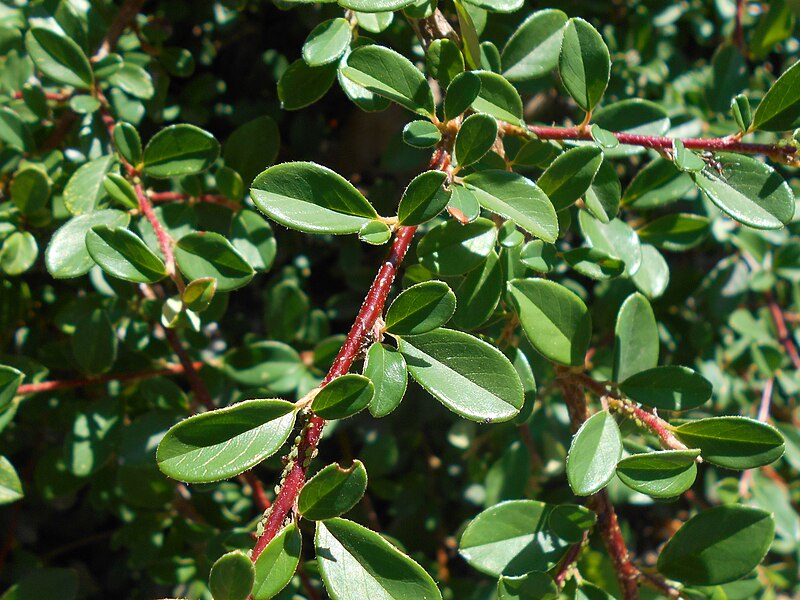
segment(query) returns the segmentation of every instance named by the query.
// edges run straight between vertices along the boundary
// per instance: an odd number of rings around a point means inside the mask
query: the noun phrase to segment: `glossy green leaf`
[[[109,209],[97,211],[71,218],[55,232],[48,245],[45,254],[45,263],[50,274],[56,278],[72,278],[86,274],[95,263],[89,254],[85,242],[86,235],[91,228],[97,225],[106,225],[110,227],[127,227],[130,218],[128,214],[118,210]]]
[[[516,279],[509,282],[508,288],[523,329],[534,348],[545,357],[563,365],[583,366],[591,335],[591,317],[584,303],[576,294],[560,284],[548,280],[531,278],[532,279]]]
[[[546,573],[539,571],[534,571],[518,577],[501,577],[498,582],[497,596],[498,600],[555,600],[558,596],[558,589],[552,578]]]
[[[117,358],[118,344],[117,335],[107,311],[98,306],[79,316],[74,325],[74,330],[71,340],[72,353],[82,371],[87,374],[94,375],[109,371]]]
[[[10,186],[10,194],[11,200],[23,214],[29,215],[45,207],[50,198],[51,190],[50,180],[45,171],[37,167],[25,167],[16,172]]]
[[[474,73],[470,71],[457,74],[447,88],[444,104],[444,109],[445,119],[449,121],[456,118],[467,110],[477,98],[481,90],[481,79]]]
[[[77,43],[61,32],[49,27],[34,26],[25,34],[25,46],[27,51],[37,68],[56,82],[84,89],[93,87],[93,77],[91,67],[88,59]]]
[[[6,238],[0,247],[0,269],[8,275],[14,276],[19,275],[29,270],[35,262],[39,253],[38,245],[35,237],[29,231],[16,231]]]
[[[692,173],[692,177],[697,185],[714,204],[734,219],[745,225],[759,229],[778,229],[790,221],[794,214],[795,206],[793,192],[783,178],[773,168],[758,160],[744,155],[728,153],[718,153],[716,159],[722,169],[721,174],[711,167],[706,168],[698,173]]]
[[[620,259],[609,256],[603,252],[593,248],[576,248],[563,254],[564,260],[577,272],[587,277],[598,280],[605,280],[620,276],[624,271],[624,264]]]
[[[212,566],[209,578],[209,588],[215,600],[247,600],[253,587],[255,576],[255,568],[247,554],[240,550],[234,550],[223,555]]]
[[[182,237],[175,246],[175,258],[180,271],[191,280],[207,277],[214,277],[217,281],[217,287],[219,291],[229,291],[246,285],[253,278],[254,270],[250,265],[226,238],[216,233],[210,232],[195,232]]]
[[[417,246],[417,255],[421,264],[432,272],[442,275],[457,275],[471,270],[481,264],[493,249],[496,238],[496,230],[493,223],[487,219],[480,218],[464,226],[453,220],[448,221],[433,228],[421,238]]]
[[[611,161],[603,160],[590,186],[586,191],[583,198],[587,210],[597,219],[603,223],[607,223],[616,216],[619,210],[622,190],[620,180]]]
[[[10,504],[23,498],[24,494],[21,482],[14,467],[5,456],[0,456],[0,505]]]
[[[344,76],[343,70],[347,65],[347,60],[351,51],[356,48],[372,44],[373,41],[365,37],[358,37],[352,42],[350,50],[346,52],[340,60],[336,75],[339,84],[342,90],[348,97],[352,101],[362,110],[368,112],[376,112],[386,110],[391,104],[391,100],[372,92]]]
[[[71,214],[78,215],[95,211],[106,197],[107,193],[103,184],[106,175],[111,168],[113,155],[107,155],[87,162],[77,169],[67,182],[63,192],[63,198],[64,204]]]
[[[365,223],[378,217],[372,205],[348,181],[329,169],[311,162],[294,162],[275,165],[262,173],[252,182],[251,195],[257,207],[278,223],[304,232],[341,234],[358,232]]]
[[[418,148],[426,148],[434,146],[441,140],[441,133],[438,127],[429,121],[425,120],[414,120],[404,126],[402,135],[404,142],[413,147]]]
[[[466,330],[476,329],[488,321],[498,304],[503,291],[503,276],[502,267],[497,253],[493,251],[479,268],[470,271],[455,289],[456,299],[456,310],[451,321],[455,328]]]
[[[338,60],[343,55],[350,44],[352,36],[349,22],[342,17],[325,21],[316,26],[309,34],[302,48],[303,59],[309,67],[321,66]]]
[[[519,26],[505,44],[502,54],[503,75],[510,81],[523,81],[545,76],[558,65],[565,25],[569,19],[565,13],[557,9],[546,9],[534,12],[524,21]]]
[[[221,147],[213,135],[195,126],[186,124],[171,125],[161,130],[152,137],[144,149],[143,158],[143,169],[145,174],[155,177],[164,178],[190,175],[205,171],[217,160]]]
[[[458,164],[463,167],[478,161],[491,149],[495,142],[498,128],[496,120],[492,116],[478,113],[470,116],[461,124],[455,140],[455,155]]]
[[[464,183],[476,196],[481,205],[488,210],[510,219],[523,229],[547,242],[554,242],[558,234],[558,223],[555,209],[546,194],[535,184],[528,179],[518,174],[506,171],[490,169],[471,174],[464,178]]]
[[[186,287],[183,292],[181,298],[186,308],[199,313],[208,308],[213,298],[217,288],[217,282],[215,278],[211,277],[192,280]]]
[[[108,77],[109,83],[121,89],[131,96],[144,100],[150,100],[154,95],[155,91],[153,81],[151,75],[142,67],[134,63],[128,62],[124,62],[113,74]]]
[[[475,337],[462,332],[445,329],[438,329],[428,333],[400,338],[399,349],[405,358],[410,373],[415,380],[449,409],[467,419],[483,422],[495,422],[506,421],[514,417],[521,408],[524,400],[521,382],[512,364],[499,350]]]
[[[481,208],[476,196],[472,191],[461,185],[453,185],[451,188],[451,197],[447,208],[448,212],[462,224],[470,223],[476,220],[480,215]]]
[[[359,27],[371,33],[379,33],[387,29],[392,24],[394,16],[394,12],[390,11],[385,12],[369,13],[361,13],[357,12],[356,15]]]
[[[473,110],[491,115],[497,119],[515,124],[519,123],[523,116],[523,108],[521,98],[515,88],[501,75],[487,71],[474,71],[475,75],[479,77],[481,84],[481,88],[477,98],[473,101],[471,106]]]
[[[262,116],[246,122],[235,129],[224,143],[222,151],[225,164],[239,173],[245,185],[249,186],[258,174],[265,168],[275,162],[280,146],[280,136],[277,124],[270,116]]]
[[[369,13],[395,11],[410,5],[415,0],[337,0],[337,3],[342,7],[358,11]]]
[[[731,99],[730,112],[737,124],[741,132],[745,132],[749,130],[752,124],[753,115],[749,99],[743,94],[738,94]]]
[[[430,75],[439,81],[440,85],[445,89],[449,86],[456,76],[463,72],[465,67],[464,58],[459,47],[454,41],[447,38],[433,39],[428,47],[426,53],[426,62]]]
[[[770,464],[782,456],[784,452],[784,440],[778,430],[771,426],[756,420],[744,417],[729,416],[731,417],[716,417],[687,422],[676,428],[675,435],[689,447],[700,449],[703,459],[713,464],[730,469],[742,470]]]
[[[591,529],[597,522],[597,515],[591,510],[583,506],[571,504],[559,504],[553,508],[549,516],[548,524],[553,533],[561,539],[571,543],[576,543],[581,542],[585,533]]]
[[[785,71],[771,87],[757,107],[753,119],[753,128],[768,131],[786,131],[800,126],[800,60]]]
[[[385,222],[378,220],[374,220],[366,223],[359,229],[358,236],[360,240],[366,243],[374,245],[381,245],[389,241],[392,235],[392,230]]]
[[[242,210],[237,213],[232,222],[230,238],[233,246],[256,271],[264,271],[269,270],[275,259],[277,248],[277,244],[269,223],[257,212],[250,210]]]
[[[634,400],[643,404],[662,410],[672,410],[676,411],[687,410],[700,406],[710,399],[713,391],[711,383],[699,374],[689,368],[680,366],[662,366],[639,371],[626,378],[620,385],[621,391]]]
[[[540,273],[547,273],[552,271],[555,267],[557,260],[557,252],[555,248],[552,244],[547,244],[539,240],[532,240],[524,245],[521,249],[519,257],[521,264]]]
[[[517,11],[523,4],[525,0],[470,0],[469,4],[472,5],[477,6],[491,12],[502,13],[508,13]]]
[[[697,473],[696,459],[700,451],[669,450],[635,455],[620,460],[616,468],[616,472],[622,482],[635,491],[657,498],[675,498],[691,487],[695,480]]]
[[[405,57],[386,47],[374,45],[368,45],[356,49],[347,57],[347,65],[342,71],[344,76],[374,93],[389,99],[414,112],[428,116],[433,116],[435,111],[433,95],[424,75]]]
[[[0,365],[0,410],[7,406],[13,399],[20,385],[25,377],[23,372],[13,367],[5,365]]]
[[[142,160],[142,146],[140,137],[136,128],[132,125],[123,121],[119,121],[114,127],[113,132],[113,140],[116,148],[120,155],[134,167],[138,167]]]
[[[537,180],[537,184],[550,199],[556,210],[562,210],[568,207],[578,200],[589,188],[603,161],[603,155],[601,149],[593,146],[585,146],[571,149],[557,157]]]
[[[111,172],[106,174],[102,182],[103,188],[110,198],[114,202],[124,209],[139,209],[139,200],[134,187],[127,179],[116,173]]]
[[[278,97],[284,110],[298,110],[306,107],[316,102],[324,96],[330,88],[337,76],[338,66],[336,62],[314,67],[309,66],[301,58],[292,63],[283,73],[278,82]]]
[[[692,187],[692,181],[689,175],[677,169],[673,161],[661,158],[654,160],[637,173],[623,195],[622,204],[636,208],[649,209],[667,205],[685,196]]]
[[[268,600],[274,597],[289,584],[297,569],[301,553],[302,537],[296,523],[290,523],[279,532],[269,543],[255,562],[255,575],[252,593],[254,600]]]
[[[86,238],[86,247],[92,259],[108,273],[121,279],[138,283],[155,283],[168,275],[164,263],[141,239],[128,229],[123,227],[112,228],[106,225],[96,225],[88,232]]]
[[[657,324],[652,308],[646,297],[639,293],[634,293],[627,297],[620,308],[617,318],[614,331],[614,347],[612,375],[613,381],[617,382],[624,381],[639,372],[655,368],[658,364],[659,350],[659,336]]]
[[[426,171],[414,178],[405,189],[398,208],[398,218],[400,225],[417,225],[432,219],[444,210],[450,199],[451,192],[443,187],[448,176],[442,171]]]
[[[676,252],[689,250],[703,242],[710,232],[711,224],[709,219],[699,215],[679,213],[673,213],[658,218],[639,229],[637,233],[642,241],[663,249]]]
[[[374,395],[368,407],[373,417],[380,418],[386,416],[395,410],[402,400],[406,390],[408,378],[406,362],[401,353],[392,348],[380,343],[373,343],[368,350],[364,367],[364,375],[372,381],[374,386]]]
[[[601,411],[591,416],[580,428],[574,436],[567,456],[566,471],[569,484],[575,495],[588,496],[604,488],[613,478],[617,464],[622,455],[622,440],[619,428],[613,416],[607,411]]]
[[[397,335],[415,335],[427,332],[442,326],[452,317],[456,307],[456,296],[445,282],[433,280],[414,285],[403,291],[391,304],[386,314],[386,330],[390,333]]]
[[[33,140],[31,132],[28,126],[19,116],[16,112],[7,107],[0,107],[0,140],[12,147],[22,151],[30,151],[33,146]]]
[[[356,374],[347,374],[336,378],[320,390],[314,398],[311,404],[311,409],[319,416],[325,419],[342,419],[353,415],[367,407],[374,395],[374,387],[372,383],[367,377]]]
[[[666,134],[670,127],[670,121],[667,111],[660,105],[650,101],[638,98],[629,98],[603,106],[592,117],[596,125],[606,130],[624,134],[657,136]],[[616,158],[643,153],[646,149],[641,146],[618,144],[611,148],[605,148],[604,153],[607,158]]]
[[[191,483],[211,482],[233,477],[251,468],[276,452],[284,443],[293,429],[295,417],[295,406],[287,401],[258,399],[242,401],[227,407],[192,416],[172,427],[160,442],[157,452],[157,464],[163,473],[175,479]]]
[[[620,259],[625,263],[627,274],[631,275],[636,273],[642,264],[642,251],[640,241],[634,230],[625,222],[619,219],[614,219],[606,224],[596,219],[584,210],[579,213],[579,220],[581,231],[588,244],[610,256]]]
[[[642,262],[639,269],[632,275],[632,279],[637,289],[649,298],[654,299],[663,295],[669,283],[670,271],[666,260],[660,252],[654,247],[648,244],[642,244],[641,248]]]
[[[775,532],[775,523],[771,513],[751,507],[730,505],[711,508],[696,515],[687,521],[664,546],[658,558],[658,570],[667,577],[691,585],[715,585],[733,581],[750,573],[764,558],[773,540]]]
[[[303,487],[298,498],[298,510],[303,517],[317,521],[337,517],[351,510],[362,499],[367,487],[367,472],[362,462],[355,459],[350,467],[344,468],[335,463],[326,466],[311,478]]]
[[[747,87],[748,81],[748,70],[746,61],[739,47],[731,43],[727,43],[718,47],[711,60],[711,75],[706,90],[706,98],[712,111],[719,113],[725,113],[729,110],[733,97]]]
[[[515,500],[501,503],[487,509],[475,517],[466,527],[459,542],[459,553],[472,567],[492,577],[519,577],[533,570],[547,570],[556,564],[567,550],[568,543],[554,536],[547,525],[554,506],[532,500]]]
[[[283,343],[272,341],[265,341],[252,344],[231,350],[224,358],[224,369],[228,377],[245,386],[252,387],[264,387],[277,394],[287,394],[296,388],[297,381],[303,372],[304,368],[299,355],[294,349]]]
[[[611,64],[609,51],[601,35],[592,25],[580,18],[571,18],[565,27],[559,60],[559,72],[564,86],[570,95],[583,110],[590,112],[601,99],[609,82]]]
[[[378,534],[356,523],[340,518],[317,522],[315,541],[316,554],[325,587],[333,600],[347,600],[353,598],[368,598],[372,600],[403,600],[410,598],[432,600],[441,600],[442,596],[433,580],[422,567]]]

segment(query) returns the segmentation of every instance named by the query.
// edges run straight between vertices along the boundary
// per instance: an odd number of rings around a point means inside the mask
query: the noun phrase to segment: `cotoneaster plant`
[[[531,5],[520,0],[343,0],[337,3],[48,0],[0,3],[0,383],[0,494],[5,526],[0,552],[1,600],[120,598],[405,600],[482,599],[790,598],[798,593],[800,412],[800,245],[796,195],[800,184],[800,68],[796,2],[713,2]]]

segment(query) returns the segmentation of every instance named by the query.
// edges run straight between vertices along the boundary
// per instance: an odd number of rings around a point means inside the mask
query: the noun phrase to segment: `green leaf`
[[[136,128],[132,125],[124,121],[120,121],[114,126],[113,133],[113,140],[116,148],[120,155],[134,167],[138,167],[142,160],[142,146],[140,137]]]
[[[493,249],[496,239],[496,230],[493,223],[487,219],[480,218],[463,226],[455,220],[450,220],[435,227],[426,233],[417,245],[417,255],[421,264],[431,272],[442,275],[457,275],[471,270],[481,264]]]
[[[416,120],[408,123],[403,129],[402,136],[405,143],[416,148],[425,148],[434,146],[440,142],[441,138],[441,133],[438,127],[429,121],[425,120]]]
[[[560,504],[555,506],[549,516],[548,524],[553,533],[563,540],[572,543],[577,543],[582,541],[584,534],[594,526],[597,520],[597,516],[594,512],[583,506],[568,504]]]
[[[606,130],[624,134],[657,136],[666,134],[670,127],[670,121],[667,111],[659,105],[653,102],[637,98],[631,98],[609,104],[598,110],[593,117],[596,126]],[[646,148],[640,146],[619,144],[611,148],[605,148],[604,153],[607,158],[616,158],[644,153]]]
[[[471,174],[464,178],[464,183],[476,196],[481,205],[488,210],[510,219],[523,229],[549,243],[555,242],[558,234],[558,222],[555,210],[547,195],[535,184],[521,175],[507,171],[490,169]]]
[[[277,252],[276,243],[272,230],[268,222],[257,212],[250,210],[240,210],[234,218],[231,227],[231,241],[233,246],[256,271],[268,271],[273,263]]]
[[[251,195],[257,207],[275,221],[288,227],[310,233],[328,233],[337,234],[356,233],[365,223],[378,217],[373,207],[355,187],[339,175],[327,168],[310,162],[294,162],[275,165],[263,172],[252,182]]]
[[[602,223],[607,223],[616,216],[619,210],[621,195],[621,185],[620,180],[612,164],[605,159],[601,164],[594,179],[584,195],[584,203],[589,212]]]
[[[458,165],[462,167],[467,166],[479,160],[491,149],[495,142],[498,128],[496,120],[489,115],[479,113],[469,116],[462,124],[457,134],[455,142],[455,154]]]
[[[800,60],[785,71],[772,86],[756,108],[753,120],[753,129],[769,131],[786,131],[800,126]]]
[[[488,321],[498,304],[503,290],[503,276],[502,267],[497,253],[492,251],[485,262],[480,267],[470,271],[455,289],[457,302],[456,309],[451,321],[455,328],[466,330],[476,329]]]
[[[90,62],[76,42],[60,32],[50,28],[34,26],[25,34],[25,46],[27,51],[37,68],[56,82],[84,89],[91,88],[93,84],[93,77]]]
[[[28,126],[19,116],[16,112],[7,107],[0,107],[0,140],[4,142],[13,148],[26,152],[30,151],[34,145],[32,135]]]
[[[227,239],[217,233],[209,232],[197,232],[184,235],[175,245],[175,258],[180,271],[191,280],[207,277],[214,277],[217,281],[217,287],[219,291],[230,291],[246,285],[252,278],[254,274],[253,268],[231,244]]]
[[[481,207],[474,193],[465,187],[460,185],[453,185],[451,188],[451,198],[447,208],[449,213],[461,223],[464,224],[474,222],[480,215]]]
[[[569,19],[565,13],[556,9],[546,9],[534,12],[524,21],[519,26],[505,44],[501,56],[504,76],[510,81],[524,81],[545,76],[553,70],[558,64],[565,25]]]
[[[481,90],[481,79],[474,73],[470,71],[457,74],[447,88],[444,104],[444,114],[447,121],[454,119],[466,111],[477,98]]]
[[[1,598],[5,600],[76,600],[79,582],[78,574],[75,569],[55,568],[34,568],[24,577],[5,592]]]
[[[363,374],[373,382],[375,392],[368,408],[371,414],[377,418],[383,417],[395,410],[402,400],[406,390],[408,377],[405,359],[397,350],[380,343],[376,343],[371,345],[366,357]]]
[[[689,250],[702,243],[710,231],[711,224],[709,219],[700,215],[679,213],[672,213],[658,218],[639,229],[637,233],[642,241],[663,249],[676,252]]]
[[[491,12],[502,13],[507,13],[514,12],[520,8],[523,4],[525,0],[470,0],[469,4],[482,8]]]
[[[650,209],[666,205],[682,198],[692,187],[692,181],[688,174],[679,170],[672,161],[661,158],[654,160],[637,173],[623,195],[622,204],[641,209]]]
[[[0,268],[8,275],[14,276],[19,275],[27,271],[32,267],[36,260],[39,252],[38,245],[34,236],[29,231],[15,231],[3,241],[2,247],[0,247]]]
[[[13,367],[0,364],[0,410],[7,406],[13,399],[19,386],[25,378],[25,374],[21,371]]]
[[[627,297],[620,308],[616,321],[614,333],[615,338],[613,360],[612,379],[616,382],[624,381],[630,377],[642,371],[655,368],[658,364],[659,350],[659,337],[657,323],[651,306],[646,297],[639,293],[634,293]]]
[[[233,477],[251,468],[276,452],[284,443],[293,429],[295,418],[295,406],[290,402],[268,399],[245,400],[227,407],[192,416],[173,426],[166,434],[159,444],[156,457],[159,468],[163,473],[175,479],[191,483],[211,482]]]
[[[143,157],[143,167],[144,173],[153,177],[163,178],[183,176],[199,173],[204,171],[211,167],[218,157],[220,152],[219,144],[213,135],[195,126],[186,124],[179,124],[164,128],[154,135],[145,147]]]
[[[463,55],[457,44],[452,40],[445,38],[433,40],[428,47],[426,54],[426,63],[430,74],[433,78],[437,79],[443,88],[447,88],[458,75],[463,72],[465,67]],[[447,121],[454,117],[446,118]]]
[[[353,415],[367,407],[374,395],[374,387],[372,383],[367,377],[356,374],[347,374],[336,378],[322,388],[313,399],[311,409],[319,416],[325,419],[342,419]]]
[[[280,147],[280,136],[277,124],[270,116],[262,116],[246,122],[235,129],[225,142],[222,149],[225,164],[239,173],[244,183],[249,186],[260,172],[275,161]]]
[[[45,171],[37,167],[31,166],[20,169],[16,172],[10,186],[10,196],[12,201],[23,214],[30,215],[45,207],[50,198],[51,188],[49,177]]]
[[[569,543],[554,536],[547,525],[554,506],[532,500],[515,500],[500,503],[481,512],[466,526],[459,543],[459,553],[475,569],[492,577],[514,577],[521,576],[533,570],[548,570],[556,564],[566,551]]]
[[[390,333],[398,335],[415,335],[428,332],[445,324],[452,316],[456,307],[456,297],[447,284],[440,281],[433,280],[420,283],[406,289],[393,301],[386,314],[386,330]]]
[[[383,12],[396,11],[413,4],[414,0],[337,0],[337,3],[342,7],[367,13]]]
[[[622,482],[635,491],[657,498],[675,498],[690,488],[694,482],[697,474],[696,459],[699,454],[697,450],[670,450],[634,455],[623,459],[617,464],[616,472]]]
[[[588,496],[604,488],[613,478],[617,464],[622,455],[622,440],[619,428],[613,416],[607,411],[601,411],[591,416],[580,428],[573,437],[567,457],[566,471],[569,484],[575,495]]]
[[[415,380],[449,409],[467,419],[484,422],[498,422],[510,420],[518,413],[523,404],[523,389],[519,378],[512,364],[499,350],[477,338],[462,332],[445,329],[438,329],[428,333],[399,338],[399,349],[405,358],[410,373]]]
[[[255,576],[255,568],[249,557],[242,550],[234,550],[223,555],[215,562],[211,569],[209,579],[209,588],[215,600],[247,600],[253,587]]]
[[[603,252],[592,248],[576,248],[563,254],[564,260],[577,272],[587,277],[598,280],[605,280],[620,276],[624,271],[624,263],[619,259],[609,256]]]
[[[426,171],[413,179],[409,184],[403,194],[398,209],[399,225],[418,225],[434,218],[445,209],[449,202],[451,193],[444,186],[447,176],[443,171]]]
[[[85,373],[92,375],[103,373],[109,371],[117,358],[118,342],[116,333],[106,310],[96,307],[83,314],[76,320],[71,341],[72,352],[81,370]]]
[[[729,110],[733,97],[748,86],[748,70],[746,61],[741,51],[735,44],[727,43],[718,47],[711,60],[711,75],[706,88],[706,98],[712,111],[719,113],[725,113]]]
[[[669,266],[664,258],[656,248],[648,244],[641,244],[642,262],[639,269],[632,276],[633,281],[637,289],[648,297],[652,299],[660,297],[665,291],[668,285],[670,273]]]
[[[301,58],[292,63],[283,73],[278,82],[278,96],[283,110],[297,110],[307,107],[320,99],[327,93],[336,77],[338,69],[338,63],[332,63],[316,67],[311,67]]]
[[[431,117],[435,115],[435,105],[431,90],[424,76],[408,59],[391,49],[376,45],[369,45],[358,48],[351,52],[347,59],[347,66],[342,69],[344,76],[374,93],[387,98],[416,113]]]
[[[392,230],[385,222],[378,220],[374,220],[366,223],[359,230],[358,236],[361,241],[374,245],[382,245],[391,239],[392,234]]]
[[[187,285],[182,294],[181,299],[185,307],[197,313],[204,311],[208,308],[213,298],[217,288],[217,282],[215,278],[210,277],[193,280]]]
[[[640,241],[634,230],[625,222],[619,219],[614,219],[607,223],[603,223],[582,210],[579,215],[579,220],[581,231],[588,244],[610,256],[620,259],[625,263],[627,274],[632,275],[638,271],[642,263],[642,251]]]
[[[738,94],[731,99],[730,112],[737,124],[741,132],[745,132],[749,130],[752,124],[753,115],[749,99],[743,94]]]
[[[589,188],[597,173],[603,161],[603,154],[599,147],[591,146],[585,146],[571,149],[557,157],[547,168],[537,181],[538,185],[548,196],[557,211],[565,209],[577,201]]]
[[[362,46],[371,45],[373,41],[365,37],[358,37],[352,42],[351,47],[340,60],[336,75],[340,86],[349,99],[355,103],[361,110],[369,112],[374,112],[386,110],[391,105],[391,101],[383,96],[377,95],[367,89],[344,76],[343,70],[347,65],[347,60],[351,50]]]
[[[592,25],[580,18],[571,18],[565,27],[559,60],[559,72],[563,83],[569,94],[583,110],[590,112],[601,99],[609,82],[611,64],[609,51],[600,34]]]
[[[139,201],[134,187],[127,179],[116,173],[111,172],[106,174],[102,182],[103,187],[112,200],[125,209],[139,209]]]
[[[339,518],[317,522],[315,541],[317,559],[324,584],[332,600],[347,600],[355,598],[368,598],[372,600],[400,600],[411,599],[441,600],[442,596],[433,580],[422,567],[378,534],[356,523]]]
[[[96,225],[88,232],[86,238],[86,247],[92,259],[108,273],[121,279],[138,283],[155,283],[168,275],[164,263],[141,239],[128,229],[123,227],[112,228],[106,225]]]
[[[255,578],[252,592],[254,600],[268,600],[274,597],[289,584],[297,569],[301,553],[302,537],[296,523],[290,523],[279,532],[269,543],[255,562]]]
[[[337,464],[330,464],[322,469],[304,485],[298,498],[298,510],[302,516],[308,519],[317,521],[337,517],[351,510],[362,499],[367,487],[367,471],[361,461],[355,460],[349,468],[343,468]]]
[[[63,191],[63,198],[64,204],[71,214],[76,215],[94,212],[100,205],[107,195],[103,183],[106,173],[110,170],[113,159],[113,155],[106,155],[83,164],[69,179]]]
[[[728,153],[720,153],[715,156],[722,169],[721,174],[711,167],[706,168],[698,173],[691,174],[696,184],[714,204],[731,217],[745,225],[758,229],[779,229],[789,222],[794,215],[795,205],[793,192],[783,178],[772,168],[759,160],[743,155]]]
[[[713,464],[730,469],[742,470],[770,464],[782,456],[784,452],[784,441],[779,431],[770,425],[745,417],[727,416],[696,420],[682,424],[675,429],[675,435],[689,447],[700,449],[703,459]]]
[[[111,227],[124,227],[128,225],[130,216],[122,211],[109,209],[94,212],[74,217],[69,220],[56,231],[47,247],[45,254],[45,261],[47,269],[54,278],[72,278],[86,274],[95,263],[89,254],[85,243],[85,239],[89,230],[96,225],[107,225]]]
[[[359,27],[371,33],[379,33],[387,29],[393,23],[394,14],[391,10],[386,12],[370,13],[360,13],[356,12],[356,16]]]
[[[689,368],[680,366],[664,366],[641,370],[627,377],[620,385],[620,390],[633,400],[660,410],[668,410],[679,411],[692,409],[702,405],[710,399],[713,391],[711,383],[699,374]]]
[[[0,456],[0,505],[10,504],[23,498],[24,496],[22,485],[14,467],[5,456]]]
[[[530,278],[509,281],[508,288],[523,329],[534,348],[545,357],[563,365],[582,366],[591,336],[591,317],[583,301],[573,292],[558,283],[542,279]]]
[[[119,88],[134,97],[144,100],[148,100],[152,98],[155,92],[153,81],[149,73],[139,65],[129,62],[124,62],[121,67],[114,72],[108,79],[110,84]]]
[[[768,512],[750,507],[730,505],[711,508],[696,515],[687,521],[664,546],[658,558],[658,570],[667,577],[691,585],[716,585],[733,581],[746,575],[758,566],[768,551],[775,535],[775,524],[773,516]]]
[[[352,36],[349,22],[342,17],[325,21],[316,26],[309,34],[302,48],[302,56],[307,65],[311,67],[318,67],[336,61],[343,56],[350,44]]]
[[[481,88],[477,97],[472,103],[471,107],[477,112],[482,112],[490,115],[499,120],[506,121],[512,124],[519,124],[523,117],[523,108],[521,98],[515,88],[501,75],[487,71],[473,71],[475,75],[479,77],[481,84]]]
[[[554,581],[547,573],[539,571],[534,571],[518,577],[501,577],[498,582],[497,596],[498,600],[555,600],[558,596],[558,589]]]

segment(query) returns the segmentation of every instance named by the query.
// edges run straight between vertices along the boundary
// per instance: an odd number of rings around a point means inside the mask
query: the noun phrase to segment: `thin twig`
[[[180,202],[201,202],[215,204],[223,206],[235,212],[239,211],[243,208],[241,204],[218,194],[202,194],[197,196],[176,192],[148,192],[148,198],[153,202],[167,202],[171,201]]]
[[[800,369],[800,354],[794,340],[790,334],[786,325],[786,321],[782,310],[771,291],[767,291],[765,295],[768,307],[777,331],[779,341],[785,349],[795,369]]]
[[[126,0],[121,7],[116,17],[107,30],[103,40],[93,58],[94,61],[104,57],[115,48],[118,40],[124,31],[137,16],[146,0]]]

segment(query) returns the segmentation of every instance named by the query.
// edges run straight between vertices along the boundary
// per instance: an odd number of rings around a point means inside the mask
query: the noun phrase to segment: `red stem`
[[[166,202],[170,201],[187,202],[196,201],[220,205],[228,208],[236,212],[242,209],[242,205],[219,194],[202,194],[198,196],[193,196],[189,194],[174,192],[151,192],[147,195],[152,202]]]
[[[364,301],[349,333],[332,366],[320,385],[322,387],[337,377],[347,373],[358,354],[365,336],[370,332],[376,320],[381,314],[396,273],[410,245],[417,227],[401,227],[396,234],[390,252],[381,267]],[[306,426],[304,435],[298,447],[298,458],[293,462],[283,485],[278,493],[264,527],[264,531],[257,541],[251,555],[254,562],[281,529],[287,516],[294,506],[305,481],[308,464],[306,459],[311,457],[317,448],[325,421],[314,414]]]
[[[49,391],[69,389],[112,381],[133,381],[167,375],[174,375],[184,373],[186,368],[182,365],[169,365],[163,368],[138,372],[109,374],[80,379],[53,381],[21,385],[17,390],[16,395],[27,395]],[[205,364],[201,362],[192,363],[193,368],[201,369]]]
[[[167,328],[163,328],[168,342],[179,359],[182,365],[187,379],[192,390],[196,403],[200,403],[210,410],[214,408],[214,406],[207,388],[198,373],[188,353],[182,344],[175,330]]]
[[[794,341],[787,328],[783,312],[771,292],[766,292],[768,307],[775,325],[779,340],[786,350],[795,369],[800,369],[800,355]]]
[[[628,550],[620,529],[615,511],[608,497],[606,490],[602,490],[588,498],[588,504],[597,515],[598,519],[597,524],[613,564],[625,600],[639,600],[638,580],[640,575],[639,569],[631,562]]]
[[[742,54],[746,54],[746,49],[744,40],[743,25],[743,21],[745,10],[746,0],[737,0],[736,4],[735,21],[735,25],[733,37],[733,41],[742,53]]]
[[[271,502],[266,494],[262,483],[255,475],[252,471],[247,471],[241,475],[252,490],[253,497],[259,509],[263,512],[270,508]]]
[[[577,561],[589,535],[589,531],[584,532],[582,540],[571,547],[560,564],[554,578],[557,588],[561,589],[572,567]]]
[[[161,224],[154,212],[152,204],[140,183],[136,183],[134,187],[141,211],[153,229],[162,253],[165,259],[165,263],[168,275],[176,284],[180,293],[182,293],[184,285],[177,272],[175,266],[175,260],[172,248],[172,240],[168,233]]]

